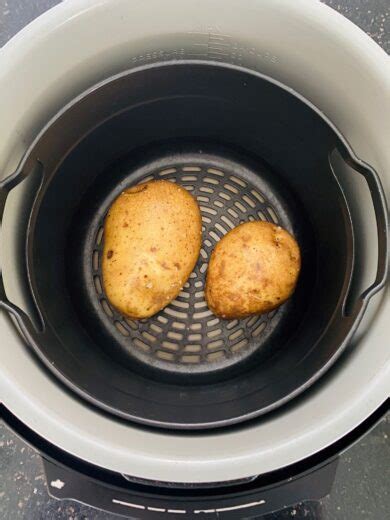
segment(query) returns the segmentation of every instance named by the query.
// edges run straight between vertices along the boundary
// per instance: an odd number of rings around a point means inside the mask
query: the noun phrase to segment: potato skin
[[[179,293],[192,271],[197,261],[201,245],[201,215],[197,202],[184,188],[168,181],[161,180],[144,183],[125,190],[114,202],[108,212],[104,226],[104,242],[102,268],[104,290],[111,304],[123,314],[133,319],[140,319],[152,316],[171,302]]]
[[[227,233],[216,246],[211,256],[208,268],[205,295],[210,310],[216,315],[224,319],[242,318],[252,315],[266,313],[276,308],[285,302],[293,293],[297,282],[301,263],[299,246],[293,237],[285,230],[279,226],[266,222],[259,221],[243,223]]]

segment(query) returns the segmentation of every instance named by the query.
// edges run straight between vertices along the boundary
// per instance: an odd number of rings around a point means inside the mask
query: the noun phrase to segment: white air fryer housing
[[[390,59],[365,33],[332,10],[314,0],[192,0],[184,3],[178,0],[132,0],[67,0],[34,21],[0,50],[0,169],[2,178],[14,171],[27,148],[47,121],[70,100],[99,81],[129,68],[156,61],[195,58],[236,64],[258,71],[287,85],[317,106],[345,137],[356,156],[378,170],[388,198],[390,186]],[[390,394],[390,304],[387,291],[382,291],[370,302],[369,309],[349,349],[329,372],[300,398],[273,414],[229,431],[214,431],[207,435],[181,434],[148,430],[118,420],[88,405],[56,382],[30,352],[4,311],[0,313],[0,401],[27,426],[56,446],[84,460],[113,471],[151,480],[183,482],[208,482],[238,479],[279,469],[303,459],[332,444],[357,426],[383,403]],[[6,296],[17,304],[18,295],[8,286]],[[3,239],[1,248],[8,247]]]

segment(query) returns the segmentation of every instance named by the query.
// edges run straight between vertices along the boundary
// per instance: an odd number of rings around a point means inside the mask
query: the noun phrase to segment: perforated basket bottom
[[[203,242],[197,265],[177,298],[159,313],[148,319],[137,321],[126,318],[111,306],[105,295],[101,274],[101,258],[103,242],[103,225],[108,206],[99,222],[91,252],[92,279],[97,309],[107,329],[116,339],[122,350],[144,363],[163,370],[177,372],[208,372],[222,369],[242,361],[265,344],[283,316],[283,307],[262,316],[255,316],[241,320],[222,320],[213,315],[207,306],[204,295],[207,266],[211,254],[216,244],[229,230],[246,221],[265,220],[278,224],[292,231],[284,201],[276,196],[268,181],[270,174],[266,171],[254,171],[232,160],[202,153],[196,154],[181,154],[156,160],[148,166],[128,173],[120,188],[156,179],[163,179],[180,184],[196,198],[201,210],[203,226]]]

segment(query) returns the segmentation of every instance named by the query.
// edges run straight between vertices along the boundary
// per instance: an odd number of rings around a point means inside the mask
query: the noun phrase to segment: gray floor
[[[283,520],[288,518],[312,520],[385,520],[390,517],[390,413],[386,418],[363,439],[342,456],[331,494],[319,504],[299,504],[280,513],[268,516],[266,520]],[[36,453],[4,426],[0,422],[0,520],[115,520],[117,516],[101,513],[91,508],[69,501],[58,502],[48,496],[40,457]],[[325,0],[326,3],[352,20],[364,30],[390,54],[390,0]],[[59,2],[55,0],[0,0],[0,47],[4,43],[30,21],[49,8]]]

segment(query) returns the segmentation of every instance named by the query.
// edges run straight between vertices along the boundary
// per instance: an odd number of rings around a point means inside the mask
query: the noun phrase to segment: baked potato
[[[140,319],[150,317],[166,306],[178,295],[197,262],[201,245],[201,215],[197,202],[186,189],[169,181],[159,180],[145,183],[126,189],[112,204],[105,219],[102,273],[104,289],[110,303],[121,313],[133,319]]]
[[[276,225],[261,221],[243,223],[230,231],[218,242],[211,256],[208,268],[205,295],[210,310],[216,315],[224,319],[242,318],[252,315],[266,313],[276,308],[282,304],[291,296],[295,289],[301,265],[300,250],[296,241],[287,231]]]

